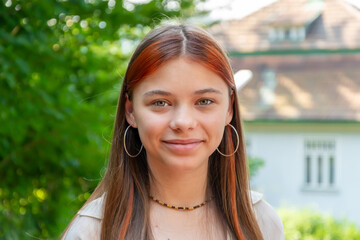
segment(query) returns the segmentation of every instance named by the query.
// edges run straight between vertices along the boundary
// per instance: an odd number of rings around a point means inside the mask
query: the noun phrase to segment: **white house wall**
[[[330,213],[339,218],[346,217],[360,224],[360,158],[360,134],[322,133],[285,133],[269,132],[265,133],[253,132],[246,132],[246,139],[249,143],[247,151],[250,156],[260,158],[264,161],[265,165],[259,169],[258,173],[251,179],[251,185],[253,189],[263,193],[266,200],[275,207],[296,207],[305,208],[310,207],[326,213]],[[330,188],[317,189],[307,188],[305,182],[305,157],[304,153],[305,149],[304,143],[306,139],[333,139],[335,142],[335,183],[334,187]]]

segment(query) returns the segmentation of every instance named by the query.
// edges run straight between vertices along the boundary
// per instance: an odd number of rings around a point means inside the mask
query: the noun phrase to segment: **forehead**
[[[148,91],[161,90],[180,95],[190,94],[197,91],[208,88],[212,88],[225,93],[229,91],[229,88],[222,78],[201,64],[187,58],[182,57],[180,58],[174,59],[162,64],[160,68],[156,71],[142,80],[134,89],[133,94],[136,95],[143,94]]]

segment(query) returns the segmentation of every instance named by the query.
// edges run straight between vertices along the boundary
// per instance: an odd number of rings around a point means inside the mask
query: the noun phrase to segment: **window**
[[[282,27],[273,26],[268,29],[268,39],[272,42],[282,42],[286,40],[289,40],[295,42],[300,42],[306,39],[306,29],[304,26],[296,27],[298,26]]]
[[[325,190],[334,189],[336,182],[336,158],[335,153],[336,147],[335,140],[327,139],[306,139],[304,143],[304,188],[308,190]]]

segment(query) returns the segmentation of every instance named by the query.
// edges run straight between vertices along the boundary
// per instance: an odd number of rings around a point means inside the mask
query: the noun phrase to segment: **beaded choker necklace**
[[[184,207],[172,205],[165,203],[159,200],[152,196],[149,196],[151,200],[152,200],[157,203],[165,207],[173,209],[187,211],[191,211],[206,205],[209,202],[214,198],[212,197],[197,205],[190,207]]]

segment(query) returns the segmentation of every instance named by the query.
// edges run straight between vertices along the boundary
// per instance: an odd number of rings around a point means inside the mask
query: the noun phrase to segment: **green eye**
[[[166,106],[166,102],[161,100],[154,102],[153,104],[158,107],[162,107]]]
[[[212,101],[208,99],[202,99],[199,101],[199,105],[208,105],[212,103]]]

